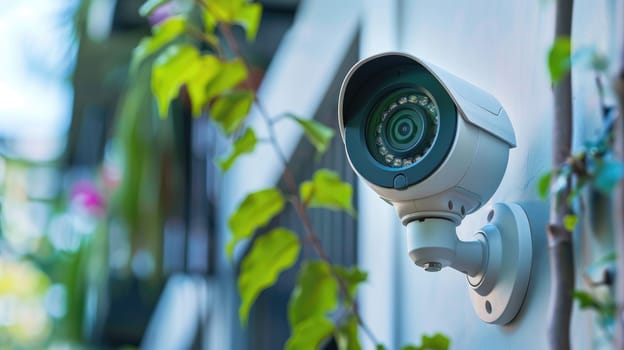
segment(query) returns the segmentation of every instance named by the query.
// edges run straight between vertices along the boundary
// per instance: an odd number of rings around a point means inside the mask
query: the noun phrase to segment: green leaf
[[[540,177],[538,183],[538,193],[540,197],[540,198],[545,199],[544,200],[548,198],[549,194],[550,185],[551,179],[551,172],[549,171]]]
[[[291,118],[301,125],[304,131],[305,136],[307,137],[310,142],[316,149],[319,155],[324,153],[328,148],[332,138],[335,133],[333,129],[313,120],[308,120],[297,117],[291,114],[286,115]]]
[[[581,309],[585,309],[589,308],[591,309],[600,310],[600,306],[599,302],[595,299],[593,295],[587,292],[579,290],[575,290],[574,292],[573,290],[573,298],[577,300],[579,302],[579,306]]]
[[[201,58],[199,52],[194,46],[186,45],[172,45],[159,56],[153,66],[151,83],[152,91],[157,101],[159,113],[161,117],[166,117],[171,101],[178,96],[179,90],[186,81],[194,77],[198,66],[198,62]]]
[[[236,61],[223,63],[213,55],[201,55],[195,47],[184,44],[171,46],[160,55],[154,64],[152,80],[152,89],[157,99],[161,116],[166,116],[171,100],[177,96],[182,85],[186,84],[192,106],[192,112],[194,116],[200,115],[203,108],[213,97],[223,92],[221,89],[229,88],[232,80],[241,76],[246,77],[245,72],[234,71],[239,65]],[[227,75],[234,74],[233,78]]]
[[[204,25],[204,29],[206,33],[213,33],[216,27],[217,23],[217,19],[212,12],[206,10],[202,10],[202,17]]]
[[[204,9],[202,15],[205,27],[207,32],[212,32],[218,23],[235,24],[239,25],[245,30],[248,41],[253,41],[256,37],[262,14],[262,5],[259,3],[249,3],[243,0],[212,0],[205,3],[208,9]]]
[[[352,188],[350,184],[342,182],[338,174],[328,169],[318,169],[314,175],[312,181],[306,181],[301,184],[300,189],[300,195],[304,203],[311,207],[321,207],[333,210],[343,210],[352,215],[356,214],[351,204],[352,198]]]
[[[579,64],[583,64],[591,68],[592,61],[596,53],[595,49],[591,47],[582,47],[574,50],[574,52],[571,52],[570,59],[570,66],[578,66]]]
[[[318,349],[323,343],[326,340],[331,336],[334,330],[334,326],[332,322],[326,318],[321,316],[311,318],[299,323],[293,328],[292,333],[285,346],[285,350],[311,350]]]
[[[264,235],[256,239],[251,250],[242,261],[240,274],[238,280],[238,286],[241,297],[241,304],[239,310],[239,317],[243,325],[247,323],[248,314],[250,309],[260,292],[274,284],[281,272],[291,267],[297,260],[300,250],[300,243],[297,237],[292,231],[282,228],[277,228]]]
[[[153,27],[153,35],[142,39],[133,51],[130,67],[131,74],[135,74],[138,67],[146,58],[154,54],[173,41],[185,31],[187,23],[185,18],[181,16],[174,16],[169,18],[165,21]]]
[[[212,0],[206,2],[207,12],[216,19],[215,21],[227,23],[231,23],[233,20],[239,8],[240,8],[247,2],[244,0]]]
[[[578,216],[573,214],[568,214],[570,215],[565,215],[563,219],[563,223],[566,230],[570,232],[574,231],[578,221]]]
[[[408,345],[401,347],[401,350],[448,350],[450,343],[450,339],[442,334],[441,333],[437,333],[432,336],[422,335],[421,340],[421,346]]]
[[[233,147],[233,151],[227,156],[218,159],[217,163],[221,170],[225,172],[231,168],[237,158],[241,155],[253,152],[254,149],[257,142],[257,139],[254,132],[250,127],[245,132],[239,139],[235,141]]]
[[[359,350],[362,348],[359,340],[358,333],[358,325],[356,317],[351,317],[346,323],[337,329],[335,337],[337,345],[339,350]]]
[[[386,350],[386,347],[382,344],[377,344],[376,346],[376,350]]]
[[[612,252],[608,254],[599,259],[595,264],[602,264],[602,265],[616,261],[618,257],[618,253],[616,252]]]
[[[595,52],[592,57],[591,64],[592,67],[595,71],[602,72],[606,73],[608,69],[609,64],[609,60],[607,56],[603,54]]]
[[[606,160],[601,162],[597,165],[593,180],[593,185],[600,191],[604,193],[609,194],[615,187],[624,175],[624,165],[620,162],[616,160]]]
[[[556,39],[556,40],[549,52],[548,59],[548,64],[551,81],[556,84],[571,68],[571,41],[569,37],[561,37]]]
[[[241,127],[251,108],[254,98],[254,93],[250,91],[234,91],[220,96],[214,103],[211,108],[211,117],[221,128],[225,134],[229,136]]]
[[[571,67],[571,41],[569,37],[558,37],[555,41],[549,52],[548,59],[548,64],[551,80],[556,85],[564,75],[567,74]]]
[[[193,66],[188,67],[189,71],[193,71],[193,75],[186,83],[192,107],[192,114],[195,116],[199,116],[203,108],[209,101],[210,97],[206,92],[206,88],[220,73],[222,66],[221,62],[214,55],[206,55],[201,57]]]
[[[442,334],[437,333],[432,336],[423,335],[421,339],[421,349],[426,350],[448,350],[450,343],[450,339]]]
[[[577,181],[573,183],[569,194],[567,200],[569,206],[572,207],[575,200],[580,195],[581,191],[585,186],[586,181],[586,177],[584,176],[577,175]]]
[[[309,318],[320,317],[324,316],[331,311],[335,309],[338,303],[338,285],[331,273],[329,265],[323,261],[314,261],[312,262],[305,262],[298,273],[297,283],[291,294],[288,307],[288,314],[290,324],[295,326]]]
[[[169,2],[169,0],[147,0],[139,9],[139,14],[144,17],[148,16],[159,7],[165,3]]]
[[[262,14],[262,5],[259,3],[248,3],[241,7],[236,14],[234,19],[234,23],[238,24],[245,29],[247,41],[253,41],[256,37]]]
[[[225,23],[231,24],[237,16],[237,13],[243,8],[248,5],[247,0],[213,0],[205,2],[207,10],[217,21]]]
[[[255,230],[266,225],[273,217],[282,211],[285,201],[281,193],[274,188],[267,189],[248,194],[233,214],[229,218],[228,224],[232,234],[232,238],[228,243],[226,249],[227,256],[231,257],[235,246],[240,240],[248,238],[252,235]]]
[[[344,281],[351,297],[351,298],[355,298],[357,288],[361,283],[366,281],[368,276],[367,272],[363,271],[359,269],[355,266],[348,268],[338,265],[334,265],[334,270],[337,275]]]
[[[570,61],[570,66],[576,66],[581,65],[592,69],[597,72],[606,72],[609,64],[608,58],[603,54],[597,51],[597,49],[593,47],[580,47],[571,52]]]
[[[238,59],[226,62],[222,62],[220,69],[217,75],[207,86],[205,92],[206,99],[208,100],[225,92],[233,88],[247,78],[247,70],[243,60]]]

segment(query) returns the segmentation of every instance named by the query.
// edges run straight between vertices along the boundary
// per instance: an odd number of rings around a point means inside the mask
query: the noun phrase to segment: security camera
[[[510,149],[517,145],[509,116],[495,97],[477,87],[431,64],[405,53],[392,52],[380,54],[364,59],[351,68],[344,80],[339,94],[338,113],[340,131],[351,166],[361,179],[384,200],[393,206],[407,231],[408,254],[416,264],[428,271],[438,271],[447,266],[466,274],[472,290],[479,298],[479,316],[488,322],[502,324],[513,320],[522,302],[528,282],[532,252],[528,219],[522,208],[514,203],[497,203],[488,216],[488,222],[471,241],[458,240],[455,230],[465,216],[480,208],[491,198],[505,173]],[[514,292],[507,285],[501,287],[500,274],[514,274]],[[518,256],[512,268],[502,262],[502,253]],[[497,294],[502,288],[504,297]],[[496,306],[491,295],[496,295]]]
[[[464,216],[475,211],[488,201],[498,186],[506,169],[509,151],[516,143],[512,127],[506,112],[495,98],[482,90],[432,65],[404,53],[385,53],[362,60],[351,69],[344,80],[339,97],[339,124],[349,160],[356,173],[379,195],[394,206],[404,224],[424,218],[443,218],[459,224]]]

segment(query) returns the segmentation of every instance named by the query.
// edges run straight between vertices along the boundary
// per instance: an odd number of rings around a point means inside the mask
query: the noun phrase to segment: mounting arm
[[[474,234],[474,239],[470,241],[458,240],[455,223],[447,219],[433,218],[412,221],[406,224],[408,252],[415,264],[431,272],[436,272],[447,266],[466,274],[474,309],[483,321],[501,325],[511,322],[519,311],[527,291],[532,262],[532,245],[531,232],[527,215],[521,207],[514,203],[496,203],[487,216],[488,223]]]

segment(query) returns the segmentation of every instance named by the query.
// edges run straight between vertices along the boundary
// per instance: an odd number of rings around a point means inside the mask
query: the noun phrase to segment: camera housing
[[[458,225],[464,216],[477,210],[490,198],[498,186],[507,166],[509,150],[516,145],[513,129],[506,112],[494,97],[480,89],[433,65],[405,53],[391,52],[369,57],[356,64],[345,77],[339,96],[339,127],[352,168],[379,196],[394,206],[403,224],[424,218],[435,217],[448,219]]]
[[[359,177],[384,200],[393,206],[406,229],[408,253],[415,264],[433,273],[447,266],[466,274],[474,310],[484,322],[504,325],[512,321],[520,309],[527,291],[533,256],[531,232],[528,218],[522,207],[514,203],[495,203],[489,211],[486,225],[480,228],[469,241],[459,240],[455,231],[464,217],[482,207],[497,189],[506,169],[510,150],[516,146],[515,136],[508,115],[496,98],[462,79],[406,53],[390,52],[368,57],[354,65],[345,78],[339,94],[338,113],[340,131],[350,164]]]

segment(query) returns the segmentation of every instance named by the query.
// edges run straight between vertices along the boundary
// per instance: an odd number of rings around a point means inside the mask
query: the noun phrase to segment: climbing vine
[[[312,178],[298,184],[288,166],[288,162],[276,138],[278,123],[294,122],[320,155],[325,152],[335,132],[321,123],[289,113],[273,116],[268,114],[248,81],[250,67],[242,55],[232,31],[233,26],[243,27],[248,41],[255,40],[262,13],[262,5],[245,0],[147,0],[139,10],[152,24],[152,35],[142,39],[134,51],[131,66],[133,84],[142,84],[148,75],[160,118],[168,118],[172,101],[182,96],[189,101],[192,114],[196,117],[207,116],[232,143],[231,151],[215,160],[221,170],[227,173],[241,156],[252,153],[260,142],[268,142],[282,163],[285,191],[272,187],[247,194],[229,218],[228,224],[231,234],[225,253],[231,260],[237,246],[247,241],[250,246],[239,265],[238,288],[241,299],[238,317],[244,326],[247,322],[250,310],[260,293],[274,284],[281,273],[295,266],[304,244],[311,245],[319,259],[304,261],[298,271],[296,285],[291,294],[287,312],[292,334],[285,345],[285,349],[310,349],[319,347],[333,337],[340,349],[361,349],[358,329],[379,349],[385,349],[359,314],[356,295],[358,287],[367,280],[367,273],[356,267],[346,267],[332,263],[323,249],[316,231],[308,215],[308,208],[322,208],[354,214],[351,185],[342,181],[337,173],[329,169],[317,169]],[[293,207],[304,228],[303,232],[293,232],[289,227],[277,227],[262,235],[258,232],[289,205]],[[447,349],[451,341],[444,336],[423,336],[421,346],[406,345],[403,350]],[[261,137],[245,122],[254,105],[269,132]]]

